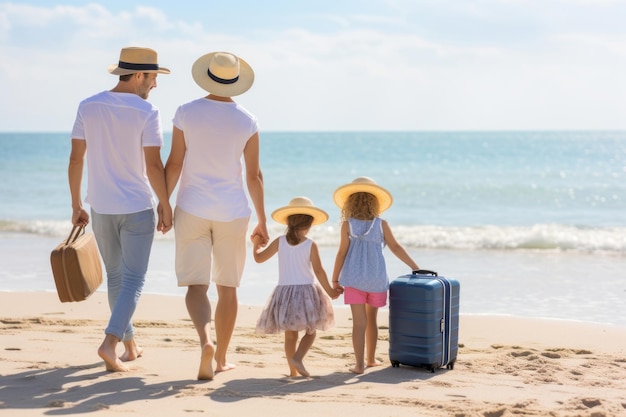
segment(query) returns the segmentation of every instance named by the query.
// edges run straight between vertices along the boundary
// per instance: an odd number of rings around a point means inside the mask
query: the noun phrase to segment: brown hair
[[[296,233],[300,230],[307,229],[311,227],[314,219],[312,216],[305,214],[293,214],[287,217],[287,227],[286,238],[289,244],[294,245],[300,243],[299,237]]]
[[[372,220],[380,214],[379,203],[377,198],[373,194],[365,192],[357,192],[350,195],[346,200],[342,209],[341,216],[344,221],[350,218],[353,218],[361,220]]]
[[[119,81],[121,81],[125,82],[130,80],[135,73],[131,73],[131,74],[120,75],[119,77]],[[147,77],[149,73],[144,73],[144,77]]]

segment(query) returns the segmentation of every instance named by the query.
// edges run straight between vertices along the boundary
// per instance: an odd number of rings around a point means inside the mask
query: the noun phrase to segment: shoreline
[[[485,250],[472,251],[409,248],[409,253],[422,268],[438,271],[440,275],[457,279],[461,284],[461,314],[510,315],[524,317],[543,317],[551,319],[577,320],[585,322],[626,325],[626,305],[623,301],[626,290],[626,284],[622,278],[626,265],[626,257],[554,252]],[[0,291],[55,291],[50,265],[50,251],[60,242],[59,238],[28,235],[14,235],[8,239],[0,233]],[[185,289],[177,286],[174,268],[175,250],[173,241],[155,240],[143,294],[184,296]],[[275,259],[258,265],[248,253],[242,284],[238,291],[240,304],[263,306],[277,283],[278,267]],[[410,272],[405,265],[389,253],[385,253],[390,280]],[[336,247],[320,247],[320,253],[326,272],[330,277],[336,254]],[[216,298],[215,285],[209,287],[209,297]],[[332,301],[335,307],[343,306],[343,298]],[[106,291],[104,283],[98,291]]]
[[[432,374],[423,369],[406,366],[392,368],[388,359],[387,312],[380,310],[377,358],[384,363],[357,376],[347,371],[352,364],[351,322],[348,308],[335,308],[336,326],[319,334],[304,362],[312,378],[288,378],[281,335],[255,335],[254,325],[261,310],[259,306],[240,306],[235,332],[230,345],[228,360],[238,365],[235,370],[217,374],[213,381],[195,381],[200,352],[196,334],[190,322],[182,299],[176,296],[142,295],[135,317],[138,343],[145,349],[142,357],[130,363],[132,371],[124,373],[108,373],[96,354],[109,313],[105,293],[96,293],[82,303],[60,303],[54,292],[0,292],[0,376],[0,410],[10,411],[13,416],[65,415],[98,412],[104,415],[163,416],[197,413],[208,415],[230,415],[319,416],[340,417],[356,412],[363,415],[424,416],[501,416],[522,414],[528,416],[620,415],[626,408],[626,327],[557,320],[483,315],[460,315],[459,357],[453,370],[442,369]]]

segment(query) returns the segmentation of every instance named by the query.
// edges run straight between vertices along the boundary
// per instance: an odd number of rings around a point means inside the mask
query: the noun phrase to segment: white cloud
[[[415,23],[415,16],[398,14],[374,16],[366,14],[338,15],[334,28],[321,30],[299,26],[296,20],[283,27],[258,26],[247,29],[248,36],[235,28],[229,32],[219,31],[194,16],[175,19],[161,7],[131,7],[118,11],[101,5],[38,7],[0,3],[0,84],[5,96],[0,103],[0,125],[3,130],[70,129],[78,102],[86,96],[113,86],[116,79],[106,73],[106,67],[116,61],[122,45],[145,45],[158,50],[161,64],[172,69],[172,74],[158,77],[158,87],[149,98],[162,109],[164,125],[168,129],[176,106],[203,94],[190,77],[191,64],[201,55],[215,49],[235,51],[252,64],[257,76],[253,89],[238,100],[258,115],[263,127],[270,130],[326,130],[519,129],[626,128],[625,112],[626,88],[614,83],[626,70],[626,36],[621,28],[611,27],[612,31],[583,31],[577,27],[540,31],[546,20],[523,23],[536,29],[527,35],[514,21],[515,32],[465,39],[445,20],[439,20],[440,32],[450,31],[443,38]],[[472,15],[457,8],[453,13],[458,17],[464,13],[490,20],[502,19],[510,11],[488,8],[495,0],[470,3],[478,8]],[[538,2],[514,2],[528,16],[537,14]],[[416,7],[397,1],[397,8],[410,7],[413,14],[420,4],[430,9],[444,7],[437,2],[418,2]],[[502,20],[497,30],[505,30],[508,20]],[[441,9],[433,16],[440,18]]]

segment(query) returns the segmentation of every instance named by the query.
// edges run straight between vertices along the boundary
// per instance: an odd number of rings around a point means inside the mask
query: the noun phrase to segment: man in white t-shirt
[[[259,129],[256,117],[231,98],[248,90],[255,79],[251,67],[242,59],[227,52],[208,53],[196,60],[192,68],[193,81],[210,94],[179,106],[173,120],[172,149],[166,165],[167,189],[171,194],[180,178],[174,220],[176,240],[176,273],[179,286],[187,286],[186,306],[200,339],[201,355],[198,379],[212,379],[215,371],[221,372],[233,369],[234,365],[226,362],[226,352],[234,329],[238,305],[236,290],[240,283],[246,256],[247,230],[251,211],[245,191],[242,159],[245,166],[245,184],[254,208],[258,223],[252,234],[259,235],[264,246],[269,239],[265,216],[263,181],[259,160]],[[211,280],[217,285],[218,301],[215,314],[216,346],[214,350],[211,334],[211,307],[207,294]],[[214,371],[213,358],[217,364]]]
[[[101,92],[80,102],[72,134],[72,146],[68,171],[73,213],[71,222],[75,225],[87,225],[91,217],[83,206],[81,191],[84,160],[86,155],[88,174],[86,202],[90,206],[93,231],[106,269],[108,297],[111,313],[104,340],[97,351],[109,371],[128,371],[129,367],[124,362],[131,361],[142,355],[142,348],[135,343],[132,317],[143,288],[155,229],[165,234],[172,226],[172,212],[166,188],[164,168],[160,155],[163,138],[159,110],[146,100],[151,90],[156,87],[156,74],[170,74],[169,69],[158,66],[156,52],[150,48],[128,47],[121,50],[119,62],[109,67],[109,72],[120,77],[113,90]],[[119,358],[116,353],[116,345],[122,341],[126,350]],[[156,204],[153,193],[158,197],[158,219],[155,224],[154,208]]]

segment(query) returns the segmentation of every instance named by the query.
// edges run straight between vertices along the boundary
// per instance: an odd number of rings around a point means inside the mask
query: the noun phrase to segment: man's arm
[[[86,226],[89,222],[89,215],[83,207],[82,202],[81,190],[84,162],[84,158],[86,151],[86,141],[84,140],[72,138],[72,143],[68,169],[68,174],[69,186],[71,195],[72,213],[71,223],[74,225]]]
[[[165,172],[160,153],[160,147],[155,146],[144,147],[144,151],[146,166],[146,172],[151,185],[159,201],[157,209],[158,217],[157,230],[165,233],[172,228],[172,211],[167,190],[165,179]]]

